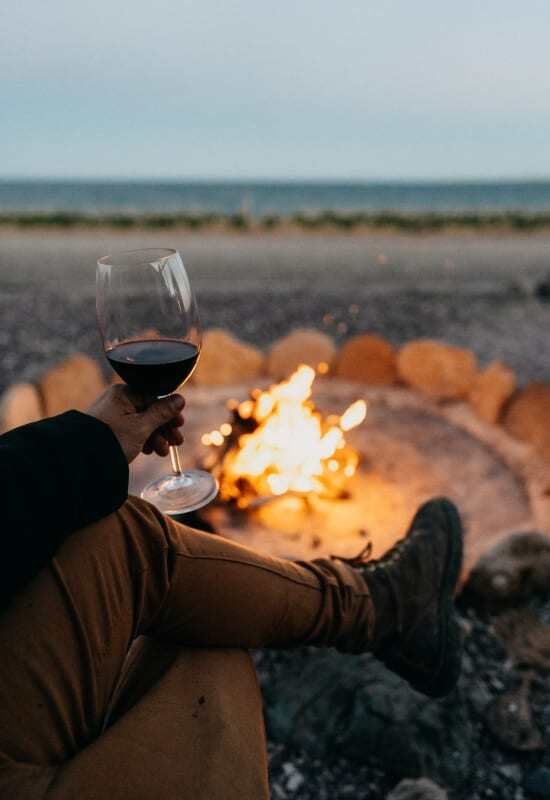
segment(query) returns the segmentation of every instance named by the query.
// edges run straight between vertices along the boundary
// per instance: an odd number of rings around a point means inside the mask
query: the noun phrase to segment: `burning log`
[[[346,483],[354,474],[359,463],[359,454],[345,441],[345,433],[362,422],[366,414],[366,404],[362,399],[352,403],[341,416],[330,415],[325,418],[316,410],[311,398],[315,370],[303,364],[287,380],[272,386],[266,391],[255,389],[244,402],[230,401],[231,421],[223,424],[219,429],[203,435],[202,443],[213,448],[205,465],[214,471],[220,483],[220,501],[232,503],[243,509],[264,500],[287,494],[295,494],[306,499],[312,495],[333,499],[346,497]]]

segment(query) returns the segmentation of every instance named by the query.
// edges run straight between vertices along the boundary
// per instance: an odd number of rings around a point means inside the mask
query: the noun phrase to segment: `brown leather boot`
[[[411,524],[407,535],[380,559],[365,561],[364,553],[354,559],[339,559],[357,570],[365,580],[372,598],[375,619],[372,641],[362,649],[371,651],[393,671],[408,681],[413,688],[427,696],[438,697],[446,695],[456,686],[460,672],[462,651],[458,625],[453,604],[453,597],[462,564],[462,526],[456,507],[449,499],[439,498],[428,502],[419,509]],[[358,652],[355,646],[349,649]]]

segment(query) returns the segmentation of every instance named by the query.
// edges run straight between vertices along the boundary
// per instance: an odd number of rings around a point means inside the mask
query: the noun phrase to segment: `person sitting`
[[[249,650],[254,648],[333,647],[344,653],[372,653],[419,691],[436,698],[452,691],[460,673],[461,647],[453,600],[462,560],[462,529],[456,508],[445,498],[432,499],[418,510],[404,539],[379,560],[324,558],[295,562],[271,557],[218,536],[194,530],[158,512],[143,500],[128,495],[128,465],[141,452],[165,455],[169,444],[181,444],[183,397],[174,394],[140,411],[126,386],[109,388],[86,413],[74,411],[15,429],[0,437],[0,471],[3,494],[3,554],[0,565],[0,797],[24,800],[105,800],[187,798],[199,800],[259,800],[269,796],[261,697]]]

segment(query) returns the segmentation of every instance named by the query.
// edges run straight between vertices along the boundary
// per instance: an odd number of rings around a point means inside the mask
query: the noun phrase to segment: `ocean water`
[[[164,213],[184,211],[235,213],[242,210],[254,216],[272,213],[287,215],[300,211],[331,210],[423,212],[457,212],[510,211],[537,212],[550,211],[550,181],[524,182],[393,183],[249,182],[119,181],[99,181],[5,180],[0,182],[0,212],[35,211],[41,212],[64,211],[95,213]]]

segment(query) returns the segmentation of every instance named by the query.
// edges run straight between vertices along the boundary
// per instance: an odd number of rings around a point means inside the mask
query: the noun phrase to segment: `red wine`
[[[107,358],[114,369],[126,384],[136,391],[151,396],[162,396],[174,392],[191,374],[197,362],[199,351],[196,345],[185,341],[173,339],[153,339],[151,340],[134,340],[120,343],[106,351]]]

